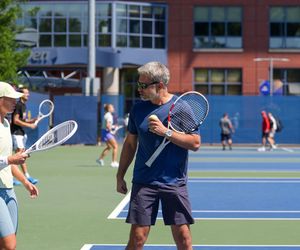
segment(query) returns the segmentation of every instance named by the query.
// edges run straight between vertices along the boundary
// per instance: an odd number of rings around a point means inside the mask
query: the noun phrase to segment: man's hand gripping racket
[[[62,144],[65,142],[74,135],[77,130],[78,126],[76,122],[72,120],[70,120],[59,124],[48,131],[37,141],[29,148],[24,152],[24,154],[28,154],[33,153],[39,151],[47,150]]]
[[[198,92],[194,91],[189,91],[179,96],[171,106],[168,115],[168,128],[179,133],[183,133],[188,134],[194,132],[204,121],[208,114],[209,108],[209,104],[207,100],[203,95]],[[155,151],[145,164],[150,167],[162,151],[170,142],[165,136],[162,142]]]
[[[54,109],[54,105],[52,101],[47,99],[47,100],[42,101],[39,106],[39,112],[36,122],[35,120],[35,125],[36,125],[42,120],[47,117],[49,117],[52,113]]]

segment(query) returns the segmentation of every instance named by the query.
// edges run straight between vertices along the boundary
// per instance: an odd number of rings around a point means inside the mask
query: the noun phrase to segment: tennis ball
[[[153,121],[158,120],[160,119],[154,114],[153,114],[148,117],[148,121],[155,120]]]

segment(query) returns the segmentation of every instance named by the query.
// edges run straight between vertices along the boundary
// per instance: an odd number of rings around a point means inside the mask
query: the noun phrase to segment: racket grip
[[[149,167],[151,167],[151,166],[161,152],[166,146],[166,145],[170,143],[170,141],[168,141],[165,143],[160,144],[160,145],[155,151],[152,155],[147,161],[145,164]]]

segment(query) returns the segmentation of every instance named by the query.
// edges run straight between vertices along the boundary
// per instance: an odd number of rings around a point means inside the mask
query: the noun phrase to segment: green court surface
[[[122,200],[124,196],[115,192],[115,175],[117,170],[109,166],[110,156],[105,160],[108,164],[104,167],[100,167],[95,161],[104,146],[84,146],[64,146],[33,154],[28,161],[29,170],[34,177],[39,179],[40,196],[34,200],[30,199],[25,189],[19,186],[15,188],[19,202],[19,211],[18,250],[39,250],[43,249],[50,250],[78,250],[85,244],[126,244],[128,238],[129,226],[123,219],[111,219],[107,218]],[[199,219],[192,227],[193,241],[194,245],[300,245],[300,220],[261,220],[254,219],[242,220],[211,220]],[[243,151],[235,149],[231,152],[221,152],[219,148],[212,148],[206,147],[195,154],[191,154],[191,168],[189,173],[190,177],[213,177],[294,178],[300,178],[300,170],[273,170],[263,169],[259,171],[246,169],[239,171],[216,169],[211,171],[198,169],[197,165],[214,162],[218,164],[224,162],[244,163],[249,162],[258,166],[269,159],[276,164],[281,163],[285,166],[300,163],[300,152],[290,152],[290,158],[282,150],[260,153],[253,149]],[[158,220],[156,226],[152,228],[148,242],[150,244],[173,244],[170,229],[162,224],[162,220]],[[127,175],[128,184],[130,188],[131,170]],[[235,151],[239,156],[235,155]]]

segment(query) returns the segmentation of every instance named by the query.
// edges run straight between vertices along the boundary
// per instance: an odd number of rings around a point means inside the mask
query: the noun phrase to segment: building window
[[[194,8],[194,43],[193,47],[196,49],[208,49],[215,48],[234,49],[238,49],[242,48],[242,7],[207,7],[199,6]]]
[[[166,48],[166,7],[162,5],[140,5],[134,4],[116,3],[116,46],[119,47],[144,48],[149,48],[162,49]]]
[[[194,70],[194,90],[195,90],[207,95],[242,95],[242,69],[211,69],[199,68]]]
[[[294,7],[280,7],[271,7],[269,15],[270,23],[270,30],[269,47],[272,49],[300,49],[300,6]]]
[[[158,49],[166,49],[166,18],[166,5],[158,4],[115,2],[100,2],[96,3],[95,23],[96,31],[96,47],[122,47]],[[37,47],[86,47],[88,34],[88,4],[80,2],[50,4],[38,2],[34,4],[28,3],[21,5],[23,11],[22,16],[17,21],[18,25],[36,30],[39,40]]]
[[[273,90],[274,94],[281,95],[300,95],[300,68],[295,68],[297,69],[274,69],[273,74],[274,89]]]

